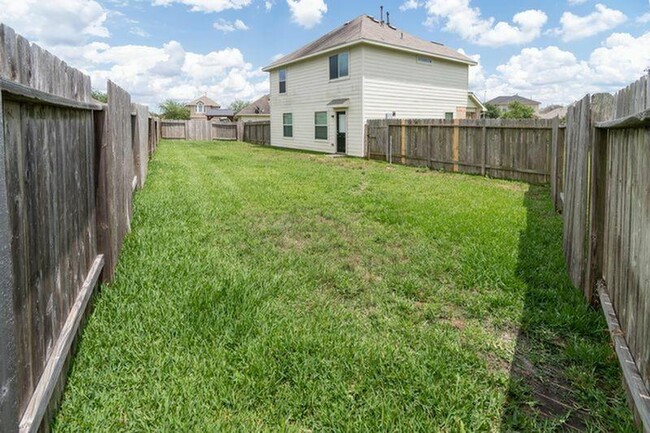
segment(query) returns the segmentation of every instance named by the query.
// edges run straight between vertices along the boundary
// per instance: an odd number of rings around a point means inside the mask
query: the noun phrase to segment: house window
[[[422,56],[418,56],[416,57],[417,63],[431,65],[433,62],[434,61],[430,58]]]
[[[453,120],[454,116],[453,117],[453,112],[446,112],[445,115],[445,120]]]
[[[345,52],[330,57],[329,61],[330,79],[337,79],[343,77],[347,77],[349,74],[349,53]]]
[[[328,130],[327,124],[328,120],[327,116],[327,112],[323,111],[324,112],[315,112],[315,139],[326,140],[328,139]]]
[[[284,113],[283,116],[283,136],[286,137],[293,137],[292,113]]]
[[[196,107],[196,112],[199,113],[205,113],[205,107],[203,103],[201,102],[199,102]]]
[[[279,72],[279,93],[286,93],[286,69],[280,69]]]

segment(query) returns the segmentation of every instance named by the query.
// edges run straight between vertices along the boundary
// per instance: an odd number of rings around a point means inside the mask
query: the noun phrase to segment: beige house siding
[[[455,118],[463,118],[468,100],[468,65],[431,58],[432,63],[426,64],[418,63],[417,55],[389,49],[371,46],[363,46],[364,79],[363,84],[364,120],[382,118],[393,111],[398,118],[444,118],[447,112],[453,113]]]
[[[348,107],[339,109],[347,111],[347,135],[346,154],[356,156],[364,156],[362,97],[362,48],[358,46],[349,49],[349,76],[335,80],[329,80],[329,56],[337,53],[336,52],[323,55],[287,66],[287,92],[279,94],[279,69],[270,70],[271,104],[271,141],[273,146],[302,149],[330,153],[336,153],[336,109],[327,106],[333,99],[349,98]],[[328,140],[315,140],[315,112],[326,111],[328,115]],[[283,136],[283,113],[293,113],[293,138],[288,138]]]

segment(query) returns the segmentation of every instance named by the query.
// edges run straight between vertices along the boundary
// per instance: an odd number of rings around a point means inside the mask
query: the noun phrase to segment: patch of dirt
[[[562,427],[567,430],[585,431],[586,427],[585,419],[589,416],[573,398],[573,391],[570,384],[559,367],[546,363],[542,365],[536,365],[530,360],[531,346],[526,337],[520,333],[517,337],[516,347],[513,361],[510,367],[510,376],[511,386],[506,407],[506,413],[511,405],[516,404],[524,406],[523,410],[534,413],[544,419],[559,419],[566,418]],[[535,403],[530,407],[529,402],[513,401],[512,389],[513,383],[524,384]]]

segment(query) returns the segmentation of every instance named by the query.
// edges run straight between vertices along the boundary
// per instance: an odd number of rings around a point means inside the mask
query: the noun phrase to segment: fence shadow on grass
[[[609,343],[606,325],[601,313],[587,305],[579,291],[572,287],[567,273],[562,250],[562,219],[554,211],[547,187],[531,185],[524,198],[527,211],[527,224],[520,236],[517,275],[527,287],[513,361],[510,367],[508,392],[502,416],[501,431],[535,431],[542,429],[582,431],[611,415],[607,400],[612,394],[616,395],[620,382],[616,361]],[[587,412],[579,402],[586,395],[603,390],[606,401]],[[620,400],[613,411],[622,416],[617,418],[625,427],[624,403]],[[580,376],[588,382],[578,386]],[[622,388],[619,393],[623,399]]]

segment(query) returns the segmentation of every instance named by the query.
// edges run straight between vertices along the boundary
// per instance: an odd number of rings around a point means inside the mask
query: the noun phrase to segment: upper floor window
[[[423,64],[427,64],[429,65],[433,63],[433,60],[430,58],[422,56],[418,56],[416,57],[417,63]]]
[[[349,55],[348,51],[343,53],[340,53],[329,58],[329,75],[330,79],[337,79],[343,77],[347,77],[349,74]]]
[[[279,72],[279,93],[286,93],[286,69],[280,69]]]
[[[205,111],[205,105],[201,102],[199,102],[196,107],[196,112],[199,113],[204,113]]]

